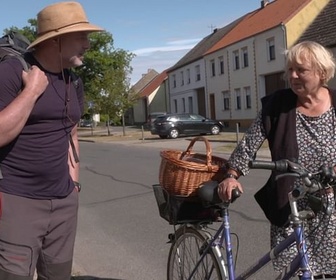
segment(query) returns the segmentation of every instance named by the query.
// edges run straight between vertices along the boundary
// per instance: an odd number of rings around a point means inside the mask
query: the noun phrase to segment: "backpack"
[[[2,37],[0,39],[0,62],[14,56],[19,59],[22,65],[24,70],[26,71],[29,69],[29,65],[25,60],[24,56],[26,52],[27,48],[30,44],[30,41],[23,35],[19,33],[14,31],[10,31],[10,32],[6,34]]]

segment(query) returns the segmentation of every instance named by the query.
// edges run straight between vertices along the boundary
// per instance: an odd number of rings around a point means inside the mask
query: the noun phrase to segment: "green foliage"
[[[132,59],[134,58],[134,54],[121,49],[115,49],[113,43],[113,38],[111,33],[107,32],[90,33],[90,40],[91,48],[86,52],[83,66],[73,70],[83,79],[85,93],[86,107],[86,113],[92,114],[96,113],[105,114],[109,120],[120,120],[121,115],[125,113],[127,109],[131,108],[136,101],[138,97],[131,92],[130,86],[129,75],[133,72],[130,64]],[[37,36],[37,19],[28,19],[29,25],[20,29],[13,26],[4,30],[4,34],[10,30],[14,30],[23,34],[32,42]]]

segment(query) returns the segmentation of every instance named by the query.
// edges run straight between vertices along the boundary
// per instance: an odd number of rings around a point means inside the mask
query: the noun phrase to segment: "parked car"
[[[154,122],[151,129],[151,135],[159,135],[160,138],[176,138],[182,135],[188,135],[211,134],[216,135],[223,131],[224,125],[222,122],[215,120],[209,119],[197,114],[165,114],[167,115],[158,116]]]
[[[144,126],[145,129],[150,130],[151,130],[153,124],[155,120],[158,116],[166,115],[168,113],[166,112],[153,112],[148,115],[147,120]]]
[[[94,122],[92,120],[88,119],[81,119],[79,123],[79,126],[82,127],[94,127]]]

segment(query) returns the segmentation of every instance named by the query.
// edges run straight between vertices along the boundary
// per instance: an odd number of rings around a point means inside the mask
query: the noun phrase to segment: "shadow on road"
[[[72,275],[71,280],[121,280],[123,279],[111,278],[101,278],[93,276],[73,276]]]

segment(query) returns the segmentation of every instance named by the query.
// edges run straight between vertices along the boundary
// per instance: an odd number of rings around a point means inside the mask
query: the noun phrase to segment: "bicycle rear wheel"
[[[191,227],[182,227],[175,233],[175,238],[170,249],[168,260],[167,273],[168,280],[185,280],[189,279],[190,275],[204,250],[208,244],[206,234]],[[221,273],[219,262],[212,249],[211,248],[205,256],[191,279],[198,280],[225,280]]]

